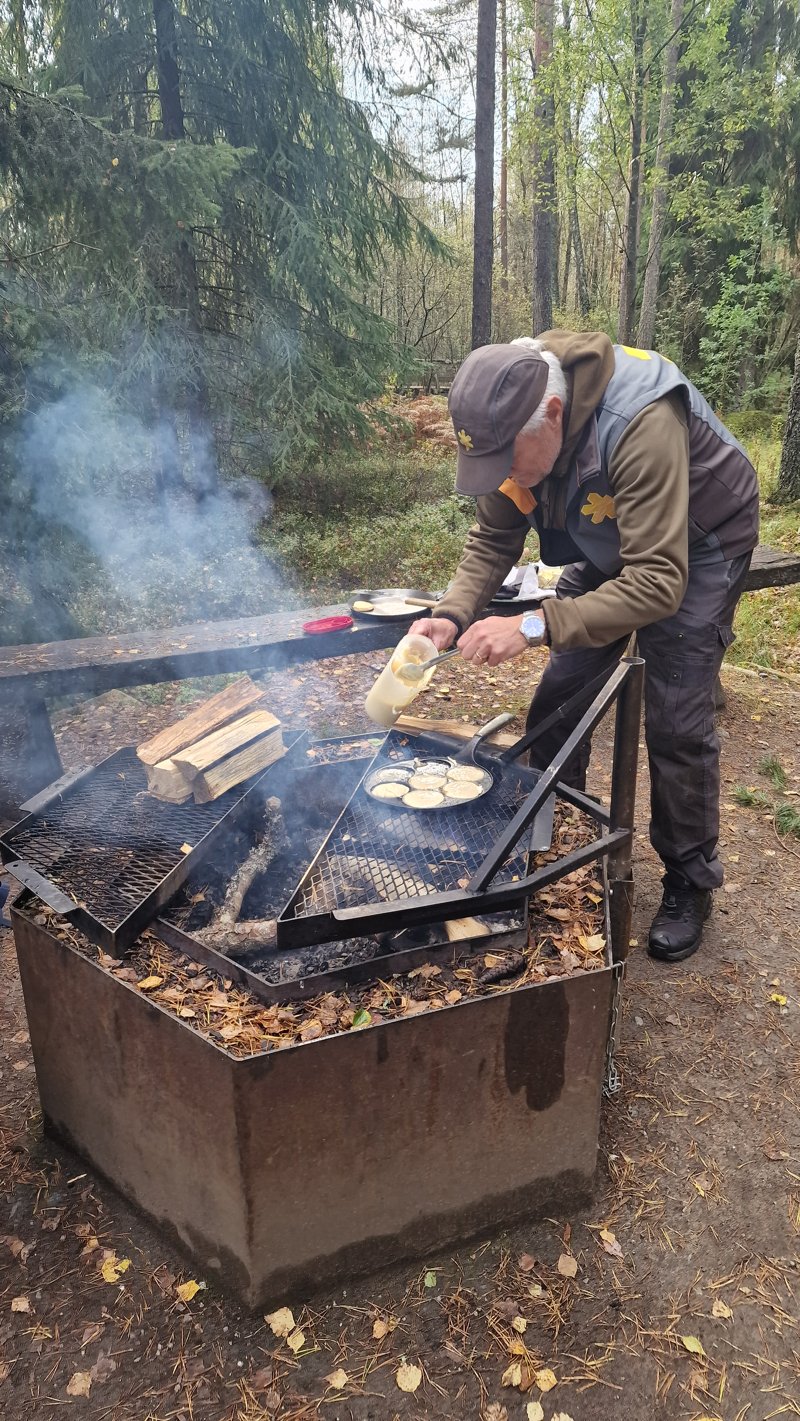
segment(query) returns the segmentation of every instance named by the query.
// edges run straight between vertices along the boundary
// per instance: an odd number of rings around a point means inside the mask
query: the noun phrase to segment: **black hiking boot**
[[[712,893],[707,890],[700,890],[694,887],[686,880],[678,880],[666,875],[663,880],[663,895],[661,904],[651,926],[648,942],[648,952],[651,957],[670,963],[682,961],[692,955],[700,946],[704,924],[710,914],[712,905]]]

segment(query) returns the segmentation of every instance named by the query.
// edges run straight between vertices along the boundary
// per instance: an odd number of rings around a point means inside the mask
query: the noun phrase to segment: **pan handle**
[[[473,744],[477,744],[495,731],[514,719],[513,713],[507,712],[502,712],[480,727],[473,738]]]

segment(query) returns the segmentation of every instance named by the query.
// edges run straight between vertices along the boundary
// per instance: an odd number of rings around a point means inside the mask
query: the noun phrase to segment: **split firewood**
[[[172,760],[190,779],[216,765],[237,751],[271,734],[280,736],[280,722],[276,716],[266,710],[257,710],[239,717],[232,722],[173,754]]]
[[[201,804],[217,799],[226,791],[268,767],[283,755],[285,749],[279,729],[270,733],[216,764],[212,765],[194,778],[192,785],[195,802]]]
[[[263,698],[264,690],[245,675],[203,703],[174,725],[168,727],[140,745],[137,749],[138,758],[146,765],[154,766],[173,757],[177,751],[184,749],[214,731],[227,724]]]
[[[192,797],[192,782],[170,758],[153,765],[145,765],[148,792],[163,801],[180,804]]]
[[[473,917],[446,921],[444,925],[448,941],[455,942],[470,938],[477,938],[491,935],[491,930],[488,925]]]

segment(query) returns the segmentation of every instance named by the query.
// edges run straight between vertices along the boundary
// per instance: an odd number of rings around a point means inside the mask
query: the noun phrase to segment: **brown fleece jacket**
[[[554,650],[602,646],[674,613],[683,599],[688,575],[689,452],[687,420],[681,395],[675,394],[657,400],[635,417],[617,444],[607,470],[615,502],[623,568],[598,589],[574,599],[551,600],[542,605]],[[489,602],[519,558],[530,528],[526,515],[538,501],[545,526],[564,527],[564,479],[582,431],[600,401],[614,369],[614,352],[608,337],[551,330],[541,337],[543,344],[559,357],[567,380],[568,396],[564,414],[564,443],[552,474],[532,492],[510,486],[477,499],[477,520],[470,532],[453,582],[436,611],[451,614],[466,628]]]

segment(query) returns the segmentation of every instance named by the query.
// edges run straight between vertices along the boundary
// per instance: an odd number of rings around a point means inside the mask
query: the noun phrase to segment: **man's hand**
[[[496,616],[486,618],[473,624],[458,641],[458,648],[463,658],[470,662],[494,667],[519,655],[529,647],[520,629],[521,617],[508,617]]]
[[[454,623],[444,616],[437,618],[423,618],[414,622],[409,629],[409,633],[428,637],[439,651],[447,650],[454,642],[458,634],[458,630]]]

